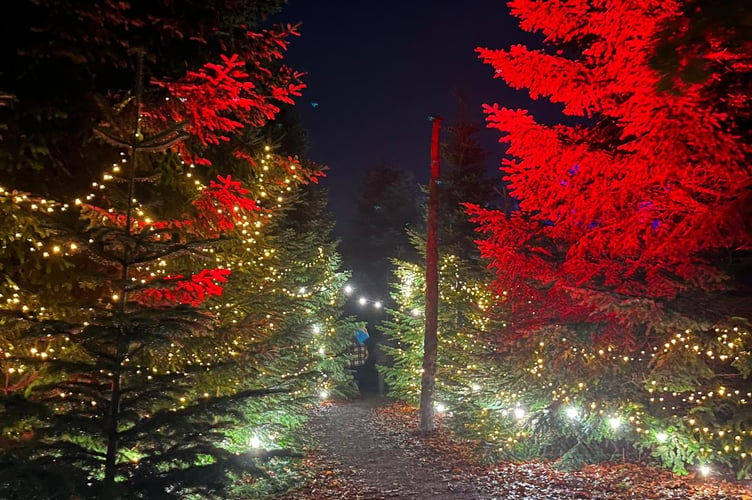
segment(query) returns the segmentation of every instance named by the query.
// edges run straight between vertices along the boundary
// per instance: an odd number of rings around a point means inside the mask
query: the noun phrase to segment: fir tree
[[[518,387],[546,411],[530,418],[532,435],[562,438],[541,444],[542,453],[570,458],[575,462],[602,459],[610,446],[622,439],[649,449],[667,465],[682,473],[692,464],[715,462],[733,466],[741,476],[749,473],[749,409],[744,387],[748,380],[748,289],[729,263],[743,261],[752,233],[744,215],[750,211],[749,182],[749,87],[738,84],[749,77],[748,53],[719,30],[717,42],[727,47],[733,65],[719,62],[718,54],[697,52],[713,76],[708,79],[673,79],[677,92],[662,91],[663,74],[650,67],[666,25],[687,25],[682,9],[691,2],[611,2],[603,9],[582,3],[510,1],[511,10],[526,31],[542,31],[549,43],[570,50],[549,53],[515,45],[508,50],[479,49],[480,54],[511,87],[527,88],[533,98],[544,97],[564,105],[564,114],[590,118],[594,125],[544,127],[524,110],[512,110],[496,105],[487,107],[489,125],[502,131],[510,147],[502,170],[521,209],[511,215],[474,206],[470,210],[484,235],[480,250],[496,271],[496,290],[507,292],[513,330],[499,338],[499,347],[521,378]],[[550,415],[554,424],[543,430],[543,415]],[[610,429],[609,420],[619,418],[623,425]],[[564,408],[577,417],[569,421]]]
[[[83,193],[93,178],[98,178],[100,165],[109,163],[108,153],[92,135],[94,126],[104,119],[96,97],[123,89],[124,82],[131,82],[136,69],[133,51],[142,50],[147,60],[145,80],[174,81],[184,77],[188,69],[196,70],[208,62],[221,63],[221,56],[236,54],[252,77],[254,89],[242,97],[252,99],[275,92],[287,95],[287,85],[298,84],[291,69],[278,64],[289,37],[295,34],[293,26],[276,26],[260,29],[268,16],[278,10],[284,2],[277,0],[239,0],[198,2],[191,0],[138,3],[97,0],[83,4],[72,4],[65,0],[32,1],[24,0],[0,19],[0,57],[5,63],[0,77],[0,89],[14,96],[15,105],[3,107],[0,121],[7,126],[0,148],[0,165],[4,180],[17,189],[60,198],[72,190]],[[271,108],[253,107],[269,120],[278,104],[267,103]],[[191,136],[186,143],[196,148],[198,136]],[[258,72],[262,67],[269,72],[262,76]]]
[[[225,56],[179,77],[152,78],[153,87],[132,94],[111,88],[112,99],[97,98],[102,107],[90,115],[104,118],[95,133],[115,154],[100,145],[82,145],[74,171],[81,177],[103,158],[112,166],[89,183],[94,191],[68,203],[3,188],[0,203],[12,222],[3,232],[3,366],[6,377],[3,419],[3,486],[6,497],[45,498],[55,495],[101,498],[180,497],[192,494],[218,494],[237,480],[261,476],[269,458],[290,455],[290,429],[300,421],[300,408],[327,389],[337,395],[344,361],[338,354],[351,328],[339,323],[337,257],[323,232],[317,232],[316,258],[284,246],[291,234],[280,225],[267,229],[282,207],[295,201],[282,199],[322,173],[294,157],[265,152],[257,129],[279,110],[273,99],[288,103],[301,87],[294,73],[273,64],[285,46],[284,36],[269,32],[259,35],[244,30],[256,52]],[[314,264],[307,270],[284,270],[289,279],[268,298],[258,293],[244,298],[238,309],[218,298],[236,270],[239,286],[249,283],[242,264],[269,255],[280,270],[295,258]],[[303,341],[302,317],[324,332],[315,350]],[[9,126],[16,133],[24,128],[19,120],[35,97],[26,93]],[[270,266],[250,278],[255,290],[268,286],[276,271]],[[45,148],[38,165],[47,168],[67,156]],[[75,186],[37,186],[68,200]],[[295,295],[294,281],[309,279],[312,294]],[[263,313],[268,305],[284,327],[279,330]],[[11,140],[3,151],[11,158],[20,151]],[[273,354],[292,345],[299,346],[280,358]]]
[[[477,137],[481,129],[479,125],[470,121],[467,117],[466,103],[461,97],[458,101],[458,110],[456,119],[445,129],[447,138],[442,144],[442,170],[440,178],[440,190],[439,194],[440,214],[439,218],[441,227],[439,246],[445,253],[449,251],[454,252],[466,259],[479,259],[479,251],[474,241],[476,237],[475,226],[470,220],[464,205],[468,203],[486,206],[497,199],[497,192],[494,185],[496,180],[490,177],[487,171],[488,152],[483,149]]]
[[[161,130],[142,118],[143,94],[140,89],[97,131],[106,141],[124,150],[123,161],[104,176],[117,184],[104,195],[93,194],[80,204],[81,233],[57,230],[46,241],[52,254],[85,252],[71,270],[92,294],[85,321],[45,314],[23,318],[28,325],[6,352],[6,363],[20,367],[40,365],[44,375],[27,388],[26,398],[15,392],[7,398],[4,428],[29,431],[4,451],[3,485],[6,496],[47,497],[55,494],[118,497],[182,494],[195,490],[211,491],[222,487],[220,479],[227,469],[252,469],[252,456],[238,456],[218,446],[222,427],[232,422],[228,419],[217,420],[214,413],[228,408],[232,398],[188,399],[192,379],[210,364],[172,361],[173,353],[196,337],[212,335],[211,319],[196,308],[210,296],[218,294],[231,271],[224,269],[207,269],[191,274],[190,254],[198,254],[219,237],[213,227],[219,223],[231,230],[237,219],[255,208],[240,186],[227,178],[212,182],[193,203],[198,209],[192,219],[157,221],[142,217],[153,194],[146,186],[155,181],[154,169],[144,154],[160,155],[186,136],[180,125]],[[184,274],[165,274],[157,269],[169,259],[172,267],[183,267]],[[61,204],[47,203],[49,213],[66,212]],[[263,394],[273,389],[247,390],[243,395]],[[200,209],[212,205],[214,211]]]
[[[500,392],[504,371],[494,360],[495,345],[493,341],[496,330],[504,328],[503,311],[491,309],[499,300],[490,289],[492,275],[480,260],[477,248],[472,242],[475,233],[463,206],[471,201],[485,205],[493,199],[492,182],[485,176],[484,153],[474,136],[478,128],[466,120],[461,111],[457,123],[449,129],[449,139],[443,146],[443,157],[448,164],[441,176],[439,231],[439,299],[436,389],[437,411],[451,413],[450,425],[461,437],[484,443],[489,434],[500,431],[499,421],[488,418],[489,398]],[[382,368],[391,395],[416,404],[420,392],[423,355],[425,270],[423,264],[394,259],[396,270],[392,290],[392,301],[396,306],[388,309],[389,318],[380,325],[388,338],[383,349],[389,358]],[[425,254],[425,237],[417,231],[408,231],[418,254]]]
[[[355,212],[350,220],[347,232],[346,244],[342,249],[345,260],[349,268],[353,269],[354,279],[360,288],[375,296],[386,297],[389,291],[388,278],[392,272],[390,257],[412,260],[417,257],[408,239],[407,230],[417,224],[419,217],[418,188],[409,172],[384,165],[367,169],[356,202]]]
[[[258,450],[300,449],[308,441],[298,432],[309,406],[330,398],[352,396],[354,388],[352,377],[346,369],[350,361],[347,354],[358,326],[352,318],[341,318],[345,297],[342,291],[349,274],[341,270],[335,242],[331,239],[332,222],[325,210],[326,196],[316,185],[285,192],[284,202],[271,221],[254,231],[251,238],[227,242],[217,254],[217,262],[236,270],[221,297],[214,301],[211,308],[221,320],[227,348],[233,351],[237,366],[228,366],[226,372],[213,370],[200,385],[211,388],[226,387],[244,381],[259,390],[270,387],[285,388],[283,392],[247,401],[247,424],[233,431],[232,440],[239,451],[253,442]],[[243,496],[290,487],[291,471],[300,471],[297,462],[279,457],[262,465],[269,474],[249,485],[239,481],[236,493]],[[214,338],[199,348],[204,353],[213,349],[218,340]]]

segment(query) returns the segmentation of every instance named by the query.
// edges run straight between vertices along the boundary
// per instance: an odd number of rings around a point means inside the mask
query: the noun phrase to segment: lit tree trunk
[[[427,226],[426,259],[425,325],[423,367],[421,383],[420,413],[420,430],[425,431],[432,431],[434,427],[434,399],[438,341],[437,337],[438,317],[438,261],[437,238],[438,214],[438,190],[437,183],[440,169],[439,152],[439,134],[441,121],[441,117],[430,117],[433,122],[431,148],[431,175],[429,183],[429,196]]]

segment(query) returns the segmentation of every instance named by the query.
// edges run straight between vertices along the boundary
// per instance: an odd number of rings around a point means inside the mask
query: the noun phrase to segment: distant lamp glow
[[[667,441],[668,437],[668,434],[664,432],[660,432],[656,434],[656,439],[659,443],[663,443]]]
[[[313,328],[313,332],[314,334],[318,334],[321,333],[321,329],[319,325],[314,325]]]
[[[443,413],[447,411],[447,408],[445,404],[441,403],[437,403],[435,407],[437,413]]]
[[[305,287],[300,287],[299,290],[299,294],[306,294],[306,290],[307,291]]]
[[[520,419],[524,417],[526,412],[525,411],[523,408],[517,407],[513,411],[515,418]]]
[[[347,296],[348,295],[352,294],[353,290],[353,288],[350,284],[344,286],[344,292]]]
[[[380,309],[382,307],[382,303],[380,301],[376,301],[374,304],[374,306],[376,309]]]
[[[611,429],[614,430],[618,429],[621,425],[621,419],[617,417],[611,417],[608,422]]]
[[[326,400],[329,396],[329,392],[325,390],[322,389],[319,393],[319,398],[323,400]]]
[[[699,468],[700,473],[704,476],[708,476],[711,472],[711,468],[709,466],[705,465],[701,465]]]
[[[571,419],[575,419],[579,417],[579,412],[577,408],[573,407],[568,407],[565,411],[566,416]]]
[[[324,355],[325,354],[325,350],[324,347],[320,347],[318,350],[318,352],[320,355]]]
[[[411,312],[412,315],[417,317],[418,316],[421,314],[421,310],[418,308],[413,308]]]
[[[261,441],[259,437],[255,435],[250,439],[250,440],[249,444],[251,448],[256,449],[260,448],[261,446]]]
[[[365,305],[367,303],[367,299],[364,297],[360,297],[359,300],[359,304],[361,305]]]

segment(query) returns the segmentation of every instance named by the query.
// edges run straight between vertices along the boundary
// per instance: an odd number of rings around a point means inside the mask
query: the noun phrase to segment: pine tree
[[[151,78],[154,85],[133,94],[112,89],[113,101],[99,97],[100,110],[90,116],[104,117],[95,134],[116,150],[86,144],[74,171],[83,176],[103,157],[112,166],[91,183],[94,192],[67,203],[3,188],[0,203],[12,224],[3,229],[3,366],[6,377],[3,419],[3,496],[33,498],[76,495],[91,498],[184,497],[190,494],[218,494],[237,480],[263,475],[269,458],[291,454],[289,430],[300,418],[300,408],[326,388],[338,394],[344,360],[336,355],[352,330],[338,320],[336,291],[344,277],[336,271],[337,259],[323,232],[316,233],[320,245],[304,261],[316,264],[306,272],[288,271],[289,279],[269,300],[284,328],[277,333],[271,324],[251,324],[266,307],[259,293],[244,300],[255,304],[239,323],[232,316],[236,311],[217,299],[244,259],[280,252],[279,269],[306,249],[281,245],[291,234],[278,225],[278,235],[244,254],[238,247],[249,248],[288,201],[279,198],[320,177],[321,171],[292,158],[263,150],[257,129],[279,110],[271,99],[289,103],[301,87],[295,73],[273,64],[285,46],[284,34],[243,32],[257,52],[226,56],[177,78]],[[296,342],[304,313],[318,318],[324,333],[315,351],[305,344],[285,357],[273,357],[273,352]],[[290,296],[292,282],[306,278],[315,289],[315,295]],[[8,126],[16,133],[24,125],[15,119],[33,99],[28,93]],[[70,199],[72,186],[41,186]],[[254,277],[258,288],[273,274],[268,268]],[[270,431],[271,435],[249,435],[247,424]],[[12,141],[4,151],[10,157],[19,152]],[[53,165],[64,157],[45,150]],[[275,445],[266,440],[273,434],[279,438]]]
[[[221,297],[214,301],[212,309],[224,325],[226,344],[234,353],[238,366],[229,366],[226,374],[213,370],[201,385],[216,388],[238,383],[242,380],[260,390],[270,387],[284,388],[284,392],[249,400],[245,413],[248,423],[233,432],[233,442],[240,450],[253,442],[258,450],[300,449],[307,440],[298,433],[309,406],[330,398],[352,396],[354,388],[351,374],[345,370],[350,362],[347,353],[358,325],[351,319],[341,317],[345,296],[341,291],[349,275],[341,270],[335,242],[331,238],[332,222],[325,213],[326,196],[316,185],[288,192],[282,208],[276,211],[273,220],[254,231],[252,239],[229,242],[218,252],[217,261],[236,270]],[[239,482],[236,494],[243,496],[290,487],[291,471],[299,471],[300,465],[288,459],[277,458],[262,465],[268,474],[250,484]],[[216,344],[216,338],[200,347],[205,352]]]
[[[481,127],[467,118],[466,104],[461,97],[458,101],[458,110],[456,119],[446,129],[445,135],[447,138],[442,145],[442,170],[440,178],[440,214],[439,218],[441,226],[439,246],[446,252],[453,252],[466,259],[479,260],[479,251],[474,241],[477,236],[464,205],[469,203],[485,206],[496,200],[495,179],[491,178],[487,170],[488,152],[483,149],[477,137]]]
[[[390,257],[412,260],[417,257],[409,241],[406,230],[418,223],[419,205],[416,201],[419,194],[418,188],[411,173],[385,165],[368,169],[365,173],[356,203],[355,212],[349,223],[345,245],[342,250],[345,261],[349,268],[353,269],[353,277],[359,288],[376,297],[386,297],[389,289],[388,278],[392,272]]]
[[[247,69],[257,77],[258,67],[266,67],[270,81],[253,77],[255,89],[244,96],[253,99],[272,91],[271,80],[279,80],[275,91],[285,94],[285,86],[280,77],[294,72],[288,68],[270,65],[270,60],[278,61],[295,29],[291,26],[260,29],[260,25],[285,2],[279,0],[179,1],[160,1],[141,3],[96,0],[83,4],[72,4],[66,0],[22,1],[0,18],[0,57],[5,65],[0,77],[0,88],[14,96],[14,105],[0,108],[0,121],[7,126],[0,148],[0,166],[5,181],[17,189],[59,198],[71,191],[84,192],[93,178],[100,176],[100,165],[109,163],[108,153],[92,135],[93,127],[103,119],[96,96],[122,89],[125,82],[131,82],[136,71],[133,52],[142,49],[147,59],[146,80],[172,81],[184,77],[187,69],[198,69],[209,61],[221,63],[220,55],[237,54],[240,60],[249,62]]]
[[[493,396],[502,390],[503,371],[494,360],[494,332],[504,327],[503,312],[490,309],[500,300],[489,288],[493,276],[480,260],[477,249],[471,242],[475,234],[464,208],[466,202],[486,204],[494,198],[493,183],[485,175],[485,153],[473,136],[478,129],[461,114],[457,123],[449,128],[449,139],[443,146],[443,157],[447,166],[441,176],[439,231],[439,291],[438,346],[436,383],[437,410],[440,414],[449,411],[452,417],[447,421],[460,436],[477,442],[479,447],[486,447],[486,438],[495,433],[501,436],[499,420],[489,419],[489,408],[498,400]],[[423,264],[395,259],[396,273],[392,288],[392,301],[396,306],[388,309],[389,318],[380,325],[388,339],[383,348],[390,361],[382,367],[391,395],[415,404],[419,396],[423,355],[425,270]],[[418,253],[425,253],[425,236],[416,231],[410,231],[411,240]]]
[[[172,363],[172,353],[194,338],[212,334],[211,320],[195,308],[209,296],[218,294],[230,271],[226,269],[206,269],[195,273],[166,275],[157,271],[159,264],[172,259],[172,267],[192,268],[185,256],[199,252],[218,238],[210,228],[219,222],[231,229],[236,217],[254,209],[253,201],[243,197],[243,189],[228,178],[211,183],[194,202],[197,207],[215,206],[214,212],[198,210],[194,219],[158,222],[139,217],[149,204],[150,191],[144,187],[154,181],[154,171],[143,153],[159,155],[186,137],[180,125],[161,130],[142,119],[143,94],[139,89],[114,117],[97,130],[106,141],[123,149],[123,166],[117,165],[104,178],[120,184],[122,189],[109,189],[106,196],[90,195],[86,202],[80,202],[80,219],[86,223],[79,235],[71,231],[52,233],[50,254],[83,249],[87,258],[73,268],[81,283],[92,292],[87,321],[45,315],[24,318],[29,325],[6,352],[6,363],[21,367],[38,365],[45,375],[28,388],[26,398],[15,392],[6,402],[5,428],[25,429],[31,434],[16,441],[4,451],[3,487],[7,496],[49,497],[58,489],[65,495],[120,497],[147,494],[163,494],[220,488],[221,469],[250,467],[249,457],[239,457],[217,446],[221,427],[229,422],[215,421],[214,412],[227,407],[229,398],[186,401],[193,374],[207,369],[206,363]],[[66,208],[49,202],[47,213]],[[229,220],[222,211],[233,214]]]
[[[547,448],[552,456],[566,454],[575,461],[599,459],[609,443],[624,439],[649,449],[678,473],[693,463],[718,462],[734,466],[740,475],[749,474],[749,411],[745,388],[749,375],[748,284],[733,273],[750,242],[749,150],[749,85],[749,55],[744,45],[729,43],[722,30],[715,42],[726,47],[725,55],[697,52],[710,79],[672,79],[673,92],[663,91],[664,74],[651,67],[665,26],[687,24],[681,9],[691,2],[611,2],[600,7],[574,2],[515,0],[509,6],[526,31],[541,31],[557,51],[534,51],[518,45],[506,50],[479,49],[480,55],[508,85],[563,105],[564,114],[587,118],[593,125],[543,126],[524,110],[512,110],[496,105],[487,107],[489,126],[501,130],[510,148],[502,170],[521,209],[510,215],[474,206],[470,210],[484,236],[480,249],[497,273],[496,290],[507,292],[513,333],[499,337],[499,344],[527,387],[535,382],[549,389],[549,401],[538,400],[538,406],[565,423],[535,434],[553,436],[552,429],[561,429],[558,450]],[[628,418],[631,424],[611,433],[607,419]],[[576,427],[559,409],[579,407]]]

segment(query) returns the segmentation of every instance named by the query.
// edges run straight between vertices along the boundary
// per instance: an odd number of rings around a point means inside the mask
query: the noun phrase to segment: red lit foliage
[[[167,121],[188,123],[187,131],[204,147],[230,141],[231,134],[245,127],[260,127],[279,112],[276,102],[292,104],[292,96],[298,96],[305,85],[300,82],[302,74],[284,66],[279,67],[273,73],[268,67],[271,63],[281,58],[289,43],[288,37],[299,35],[294,27],[288,25],[276,31],[266,30],[261,33],[247,32],[246,36],[255,41],[254,50],[243,54],[221,55],[221,63],[206,63],[201,69],[189,71],[183,78],[175,81],[153,80],[154,84],[164,88],[170,93],[163,119]],[[185,160],[198,164],[211,164],[210,160],[201,156],[199,152],[183,146],[179,148]],[[237,150],[235,156],[251,159],[243,150]]]
[[[498,272],[498,286],[511,293],[512,304],[533,318],[525,305],[547,303],[548,315],[561,321],[606,319],[616,314],[616,305],[637,298],[670,299],[692,286],[707,290],[719,287],[724,277],[709,264],[719,250],[748,248],[752,242],[750,207],[752,188],[749,163],[750,145],[748,128],[750,88],[731,83],[750,76],[750,45],[726,46],[727,56],[719,59],[716,52],[707,54],[706,67],[712,77],[696,84],[676,80],[674,92],[661,91],[658,84],[663,76],[650,66],[659,33],[665,25],[681,18],[684,1],[604,1],[515,0],[508,3],[526,31],[542,31],[547,42],[563,48],[554,54],[517,45],[507,50],[478,49],[481,58],[495,68],[497,76],[514,88],[526,88],[533,99],[544,97],[563,105],[564,114],[590,119],[592,126],[542,125],[526,111],[495,105],[486,106],[488,125],[501,131],[510,157],[500,167],[514,197],[520,201],[520,211],[512,215],[470,206],[469,211],[485,237],[480,248]]]
[[[272,71],[269,67],[274,60],[280,59],[287,44],[287,37],[297,33],[289,26],[282,31],[245,32],[246,37],[253,40],[252,49],[242,55],[221,56],[222,64],[208,63],[196,71],[188,71],[185,77],[170,81],[153,79],[152,84],[162,88],[163,97],[159,99],[144,99],[140,108],[140,126],[144,133],[139,146],[146,152],[172,150],[180,154],[183,162],[210,165],[211,148],[230,143],[237,161],[248,165],[239,171],[246,171],[261,167],[255,161],[260,152],[243,149],[243,141],[233,141],[235,136],[263,126],[279,112],[279,102],[292,103],[292,96],[298,95],[303,86],[299,81],[300,74],[281,66]],[[89,218],[107,226],[123,229],[145,242],[169,246],[179,252],[204,245],[236,229],[237,223],[247,224],[253,213],[262,210],[254,196],[241,182],[228,174],[219,176],[202,186],[192,204],[194,210],[170,220],[155,220],[118,212],[109,207],[106,198],[100,200],[103,204],[86,203],[83,207]],[[131,296],[133,300],[153,306],[176,304],[197,306],[210,297],[222,295],[221,283],[226,282],[230,274],[228,269],[205,270],[187,277],[180,273],[153,279],[148,271],[135,266],[130,269],[144,284]],[[265,177],[268,182],[288,186],[293,179],[295,183],[315,182],[322,172],[304,167],[297,158],[283,158],[268,153],[264,170],[270,170]],[[175,132],[168,135],[169,141],[154,148],[146,147],[150,137],[162,137],[164,130],[173,128],[180,123],[185,134]],[[130,133],[112,121],[103,126],[112,136]]]
[[[257,202],[246,197],[249,191],[241,187],[241,183],[233,180],[229,175],[210,182],[193,204],[196,209],[196,219],[157,221],[129,218],[124,214],[110,211],[85,203],[82,208],[86,212],[97,215],[98,220],[123,230],[130,221],[129,233],[145,241],[157,242],[161,245],[172,244],[177,248],[182,245],[187,245],[190,238],[219,237],[222,233],[234,230],[236,226],[249,212],[258,210]],[[155,306],[178,304],[197,306],[210,297],[222,295],[222,288],[219,284],[227,281],[231,271],[227,269],[204,270],[187,278],[182,275],[167,276],[158,281],[150,281],[149,287],[135,294],[133,298],[137,301]],[[140,273],[143,280],[149,273]]]
[[[150,288],[137,295],[136,299],[140,302],[156,305],[163,305],[184,304],[198,306],[211,296],[221,296],[223,289],[218,283],[226,282],[231,272],[226,269],[214,269],[212,270],[204,270],[197,274],[193,275],[188,279],[181,275],[168,276],[161,280],[167,283],[174,282],[173,286],[161,288]]]

